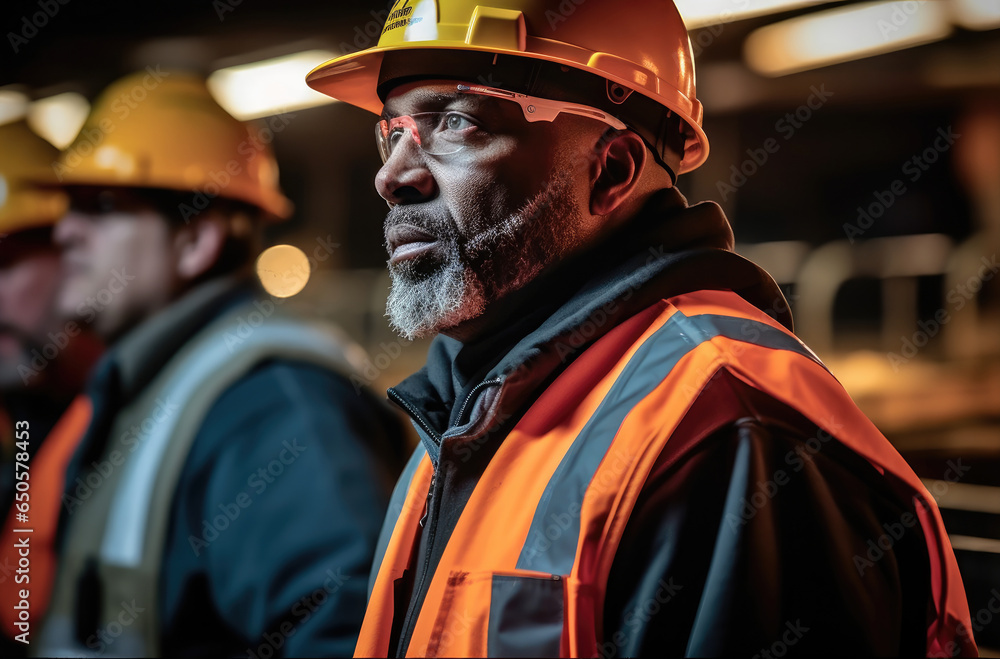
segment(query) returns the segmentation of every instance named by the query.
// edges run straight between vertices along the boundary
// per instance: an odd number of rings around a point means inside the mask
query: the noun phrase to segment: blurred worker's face
[[[23,388],[29,380],[18,368],[26,368],[30,361],[31,350],[43,346],[47,333],[57,329],[53,311],[53,305],[60,281],[60,269],[59,254],[52,244],[47,230],[33,230],[4,237],[0,257],[0,392]]]
[[[414,83],[396,88],[387,99],[383,113],[385,119],[425,112],[455,112],[447,117],[468,146],[454,154],[434,156],[422,150],[408,134],[400,140],[376,177],[376,189],[391,207],[385,222],[386,245],[390,258],[388,264],[392,282],[387,311],[393,325],[404,337],[415,338],[442,331],[462,339],[463,324],[482,315],[491,304],[535,278],[541,270],[577,247],[596,231],[598,225],[589,213],[589,150],[607,127],[592,120],[562,115],[553,122],[528,123],[517,103],[482,96],[457,94],[456,81]]]
[[[85,188],[70,193],[70,210],[55,228],[54,240],[63,250],[64,283],[56,304],[63,317],[76,318],[91,324],[92,329],[106,341],[112,341],[143,319],[169,303],[177,288],[173,235],[167,220],[138,194],[125,189],[105,190]]]

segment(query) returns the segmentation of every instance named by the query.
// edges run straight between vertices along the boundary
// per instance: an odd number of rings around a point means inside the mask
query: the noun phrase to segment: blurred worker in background
[[[792,334],[789,310],[777,285],[762,269],[734,254],[732,228],[716,203],[689,205],[673,184],[709,156],[686,28],[671,1],[554,3],[537,0],[421,0],[393,4],[377,47],[326,62],[306,79],[316,90],[379,114],[375,135],[384,164],[374,184],[391,209],[384,224],[392,283],[387,312],[401,335],[436,335],[425,368],[388,392],[411,417],[423,440],[396,489],[375,562],[376,572],[357,656],[717,656],[975,654],[961,578],[935,502],[900,456],[858,409],[813,353]]]
[[[61,273],[58,250],[52,242],[52,228],[66,209],[65,195],[53,189],[37,186],[38,182],[56,182],[52,167],[60,152],[35,134],[23,120],[0,126],[0,508],[2,519],[17,514],[11,506],[15,499],[26,508],[30,505],[30,466],[52,426],[82,387],[88,370],[100,355],[101,345],[81,324],[60,320],[54,309]],[[10,542],[0,547],[0,581],[14,583],[19,555]],[[3,656],[12,656],[26,647],[2,634]]]
[[[274,134],[237,122],[212,99],[202,78],[152,69],[116,81],[100,96],[79,135],[53,168],[69,196],[69,211],[54,230],[62,252],[65,277],[58,304],[63,313],[89,323],[110,346],[79,398],[55,430],[74,448],[58,510],[31,510],[36,526],[57,521],[57,568],[32,562],[32,652],[43,655],[213,656],[344,655],[353,649],[363,608],[367,575],[401,447],[400,427],[385,405],[350,383],[350,346],[321,327],[281,318],[271,300],[255,300],[251,268],[259,251],[261,223],[290,216],[290,204],[278,188],[277,165],[268,145]],[[51,594],[35,584],[56,568]],[[4,604],[5,628],[11,628],[9,605]]]

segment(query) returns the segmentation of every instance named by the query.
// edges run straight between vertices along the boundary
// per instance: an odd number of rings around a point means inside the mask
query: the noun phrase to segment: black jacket
[[[670,468],[655,467],[628,524],[607,584],[601,649],[604,656],[664,655],[869,654],[889,655],[924,651],[928,585],[926,549],[919,534],[908,534],[872,569],[858,570],[855,558],[912,504],[898,499],[872,466],[848,449],[802,453],[819,430],[794,410],[722,374],[710,383],[684,421],[690,431],[705,437],[697,450]],[[725,217],[714,203],[689,207],[676,190],[654,196],[645,210],[601,244],[556,267],[504,301],[506,324],[470,345],[438,336],[424,368],[388,393],[413,419],[435,471],[413,567],[398,584],[391,646],[400,657],[405,653],[427,586],[467,500],[502,439],[542,391],[580,352],[625,319],[658,300],[697,290],[732,290],[790,327],[791,321],[783,295],[767,274],[732,252],[732,232]],[[495,396],[501,396],[495,424],[475,431],[475,448],[449,438],[475,427]],[[774,496],[748,512],[744,505],[775,477],[785,481]],[[736,414],[716,415],[719,405],[735,406]],[[719,425],[716,417],[741,420]]]

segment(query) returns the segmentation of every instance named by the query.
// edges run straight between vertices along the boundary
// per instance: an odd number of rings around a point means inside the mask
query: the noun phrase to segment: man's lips
[[[386,238],[390,255],[390,264],[414,258],[431,249],[437,244],[438,240],[435,236],[415,226],[408,224],[399,224],[387,229]]]
[[[64,276],[68,277],[73,276],[81,275],[87,272],[89,268],[85,259],[64,255],[61,263]]]

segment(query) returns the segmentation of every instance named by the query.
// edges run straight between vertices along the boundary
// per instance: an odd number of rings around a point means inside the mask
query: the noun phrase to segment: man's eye
[[[444,129],[458,131],[463,130],[471,127],[475,125],[471,120],[461,114],[453,113],[448,113],[443,118]]]
[[[390,146],[390,147],[394,147],[399,141],[402,137],[404,133],[404,129],[397,127],[389,132],[387,140]]]

